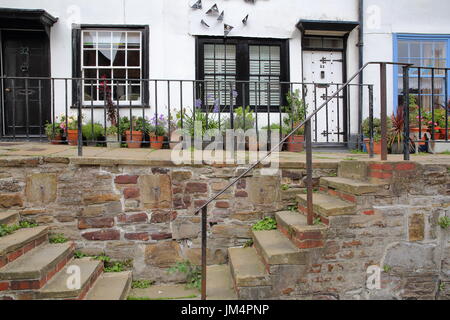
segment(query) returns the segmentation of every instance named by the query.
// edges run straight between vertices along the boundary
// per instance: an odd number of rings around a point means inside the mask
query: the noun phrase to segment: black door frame
[[[41,29],[30,28],[16,29],[4,28],[0,28],[0,76],[6,76],[4,68],[4,58],[3,45],[4,37],[3,35],[4,31],[25,32],[38,32],[46,34],[45,49],[47,53],[48,65],[48,77],[51,78],[51,53],[50,34],[49,30]],[[0,107],[0,137],[10,137],[11,135],[7,133],[6,127],[7,127],[6,121],[5,110],[6,103],[5,92],[5,83],[2,77],[0,85],[1,92]],[[19,134],[18,137],[22,137],[22,134]],[[50,108],[50,115],[52,111]],[[29,135],[32,136],[37,136],[35,135]]]

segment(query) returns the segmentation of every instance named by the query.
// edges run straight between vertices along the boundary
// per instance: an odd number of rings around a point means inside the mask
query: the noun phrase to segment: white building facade
[[[101,78],[110,79],[108,86],[123,115],[133,114],[140,115],[144,108],[147,115],[176,113],[181,107],[194,108],[199,97],[206,104],[213,104],[218,98],[220,106],[228,106],[231,100],[226,81],[243,81],[232,86],[236,94],[234,106],[247,105],[258,108],[260,127],[279,121],[280,106],[285,103],[285,93],[291,89],[299,89],[310,111],[318,106],[365,63],[371,61],[405,62],[424,67],[450,67],[450,22],[447,18],[450,2],[437,0],[341,0],[254,0],[203,0],[201,9],[193,7],[197,0],[110,0],[106,1],[70,0],[0,0],[1,23],[2,75],[12,77],[53,77],[53,83],[42,79],[37,88],[49,87],[48,91],[38,89],[28,97],[28,106],[11,111],[11,80],[2,80],[2,135],[11,135],[11,122],[22,123],[38,118],[40,123],[68,110],[74,105],[77,89],[74,81],[66,78],[100,79],[82,82],[84,113],[94,113],[96,121],[104,116]],[[358,134],[358,123],[368,115],[368,91],[364,86],[363,101],[359,103],[359,90],[355,85],[330,103],[327,113],[321,112],[315,120],[315,142],[341,143]],[[388,114],[398,106],[402,78],[398,76],[398,68],[388,67]],[[374,84],[375,117],[379,114],[379,72],[377,66],[369,66],[363,74],[363,84]],[[444,78],[434,84],[435,98],[444,103],[446,96],[446,87]],[[25,94],[14,102],[24,104],[29,91],[18,78],[13,84]],[[191,80],[211,80],[199,94]],[[432,84],[423,80],[424,104]],[[48,96],[44,102],[32,104],[32,95]],[[278,81],[274,87],[258,87],[257,82]],[[301,83],[329,84],[308,87]]]

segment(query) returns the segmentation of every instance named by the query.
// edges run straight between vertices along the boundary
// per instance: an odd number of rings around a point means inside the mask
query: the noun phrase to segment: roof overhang
[[[40,9],[26,9],[4,8],[0,8],[0,28],[17,29],[43,29],[49,34],[50,29],[58,20],[58,18],[54,17],[44,10]]]
[[[338,21],[316,20],[300,20],[296,27],[305,35],[317,35],[340,36],[344,36],[348,34],[352,31],[359,26],[359,22],[351,21]]]

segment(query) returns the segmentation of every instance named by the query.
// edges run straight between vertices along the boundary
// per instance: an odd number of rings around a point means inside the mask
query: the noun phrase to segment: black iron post
[[[308,225],[313,225],[314,216],[313,209],[313,179],[312,156],[312,147],[311,124],[311,120],[308,120],[305,124],[305,128],[306,150],[306,161],[307,179],[306,183],[307,187],[307,221]]]
[[[404,104],[403,102],[404,113],[403,111],[404,119],[403,148],[404,158],[405,162],[410,160],[410,150],[409,146],[410,134],[409,111],[409,70],[410,70],[409,66],[403,66],[403,82]]]

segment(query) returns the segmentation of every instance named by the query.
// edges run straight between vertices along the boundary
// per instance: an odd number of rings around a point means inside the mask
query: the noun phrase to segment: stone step
[[[322,224],[309,226],[307,223],[307,218],[303,215],[295,212],[287,211],[284,211],[276,213],[276,217],[278,230],[282,232],[287,237],[299,248],[302,249],[319,248],[324,246],[324,241],[328,227]]]
[[[18,290],[39,289],[54,276],[57,272],[61,270],[64,266],[72,257],[74,250],[74,243],[66,243],[64,244],[44,244],[30,251],[19,258],[0,269],[0,281],[5,280],[10,280],[10,290]]]
[[[319,193],[314,193],[313,198],[313,208],[315,213],[322,216],[327,217],[339,216],[346,215],[352,215],[356,214],[356,204],[345,201],[332,196]],[[297,197],[299,203],[300,211],[304,212],[307,207],[307,194],[302,194]]]
[[[271,285],[270,276],[266,269],[266,268],[255,248],[228,248],[229,258],[229,262],[234,282],[236,287],[248,287],[269,286]]]
[[[330,188],[358,196],[368,194],[374,194],[385,191],[388,186],[387,184],[380,184],[372,183],[345,178],[339,177],[322,177],[320,180],[320,186],[327,188]]]
[[[304,265],[307,261],[307,251],[299,250],[293,243],[277,230],[273,230],[269,231],[253,231],[253,236],[255,248],[262,257],[267,265]]]
[[[22,229],[18,230],[12,234],[5,236],[0,238],[0,267],[2,267],[18,258],[29,251],[43,243],[48,240],[48,227],[42,226],[40,227]]]
[[[207,300],[237,300],[237,296],[233,288],[232,279],[230,269],[228,265],[217,265],[213,266],[207,266]]]
[[[131,288],[132,276],[132,271],[116,273],[105,273],[100,276],[88,293],[86,300],[126,300],[129,292]]]
[[[19,213],[16,211],[6,211],[4,212],[0,212],[0,225],[5,225],[10,226],[18,223],[20,219]]]
[[[36,293],[36,299],[84,299],[88,291],[103,271],[103,262],[89,258],[84,258],[82,259],[76,259],[72,260],[41,289]],[[80,286],[74,288],[68,285],[68,280],[72,279],[77,274],[72,272],[77,270],[76,266],[79,268],[80,276]],[[69,281],[69,284],[73,285],[77,283]],[[72,273],[68,273],[70,270]]]

